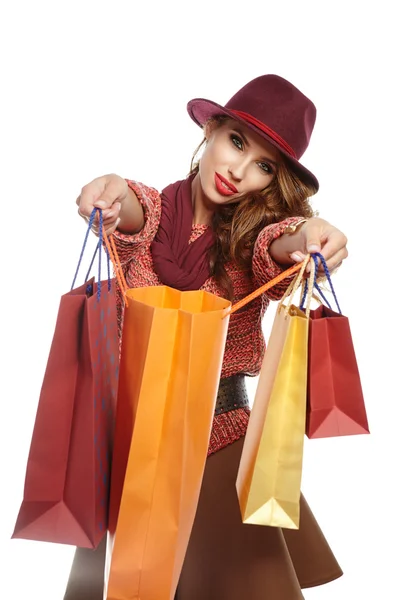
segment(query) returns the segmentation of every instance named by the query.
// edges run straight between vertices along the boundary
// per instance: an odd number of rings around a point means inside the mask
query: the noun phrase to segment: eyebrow
[[[238,134],[242,137],[246,145],[250,145],[243,131],[243,130],[238,127],[237,128],[233,128],[233,131]],[[261,158],[266,162],[272,163],[276,167],[278,163],[272,159],[264,156],[264,157]]]

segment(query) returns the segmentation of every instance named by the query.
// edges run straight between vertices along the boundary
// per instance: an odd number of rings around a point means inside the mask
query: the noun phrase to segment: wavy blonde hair
[[[277,166],[276,175],[267,188],[259,192],[252,192],[242,197],[235,203],[220,206],[213,216],[212,225],[215,236],[215,242],[209,253],[210,271],[222,288],[227,298],[233,300],[233,287],[225,267],[228,262],[235,262],[240,269],[247,272],[251,271],[253,251],[254,245],[259,234],[264,227],[270,224],[279,222],[288,217],[297,216],[307,218],[314,216],[314,212],[308,199],[317,191],[313,186],[302,181],[292,170],[281,153],[281,160]],[[204,131],[210,131],[223,125],[230,118],[224,116],[211,118],[204,126]],[[196,149],[192,157],[190,174],[198,173],[199,163],[196,158],[201,148],[207,142],[205,137]]]

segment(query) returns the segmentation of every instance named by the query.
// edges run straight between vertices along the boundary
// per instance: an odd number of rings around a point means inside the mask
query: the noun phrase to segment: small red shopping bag
[[[99,281],[95,284],[93,278],[62,296],[47,364],[42,385],[27,464],[23,498],[12,537],[40,541],[60,543],[92,548],[96,548],[107,531],[107,520],[112,438],[117,388],[119,353],[114,280],[100,281],[100,267],[99,263]],[[100,262],[102,241],[100,237],[98,248]],[[90,223],[85,239],[84,248],[90,229]]]
[[[308,383],[306,434],[308,438],[324,438],[369,433],[369,428],[360,376],[348,318],[341,313],[326,264],[321,254],[313,255],[314,259],[320,258],[338,308],[338,312],[333,311],[315,280],[314,285],[320,295],[328,306],[323,304],[310,312]]]

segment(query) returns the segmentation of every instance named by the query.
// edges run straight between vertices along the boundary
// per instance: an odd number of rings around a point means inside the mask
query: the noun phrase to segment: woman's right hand
[[[120,214],[121,208],[129,193],[129,188],[127,182],[121,177],[115,174],[109,174],[97,178],[84,186],[81,191],[76,201],[79,215],[88,222],[94,208],[102,208],[103,222],[107,236],[115,231],[120,221]],[[98,225],[99,221],[97,213],[92,229],[97,236],[98,234]]]

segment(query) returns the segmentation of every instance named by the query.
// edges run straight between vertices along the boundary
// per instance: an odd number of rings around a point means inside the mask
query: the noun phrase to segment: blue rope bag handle
[[[103,219],[102,210],[98,209],[99,211],[99,239],[98,246],[99,250],[98,271],[98,276],[97,297],[97,301],[99,301],[101,296],[101,257],[102,255],[101,248],[103,244]]]
[[[99,252],[98,269],[97,302],[101,297],[101,250],[103,243],[103,219],[102,210],[98,208],[94,208],[91,214],[88,225],[79,259],[74,278],[72,283],[71,290],[74,288],[78,273],[80,268],[87,243],[89,234],[93,224],[96,213],[96,211],[99,211],[99,241],[97,245],[88,270],[85,280],[85,283],[88,279],[97,254]],[[107,249],[105,247],[107,258],[108,290],[109,292],[111,289],[110,257]],[[91,292],[91,287],[89,284],[86,291]]]
[[[321,253],[314,253],[310,255],[314,261],[316,266],[314,279],[313,283],[313,287],[317,290],[319,294],[327,306],[332,309],[331,305],[326,298],[317,282],[317,278],[318,260],[320,260],[324,270],[327,279],[339,313],[342,314],[333,285],[331,279],[329,271],[325,259]],[[300,305],[300,308],[303,309],[308,289],[308,280],[307,280],[304,287],[304,290]]]

